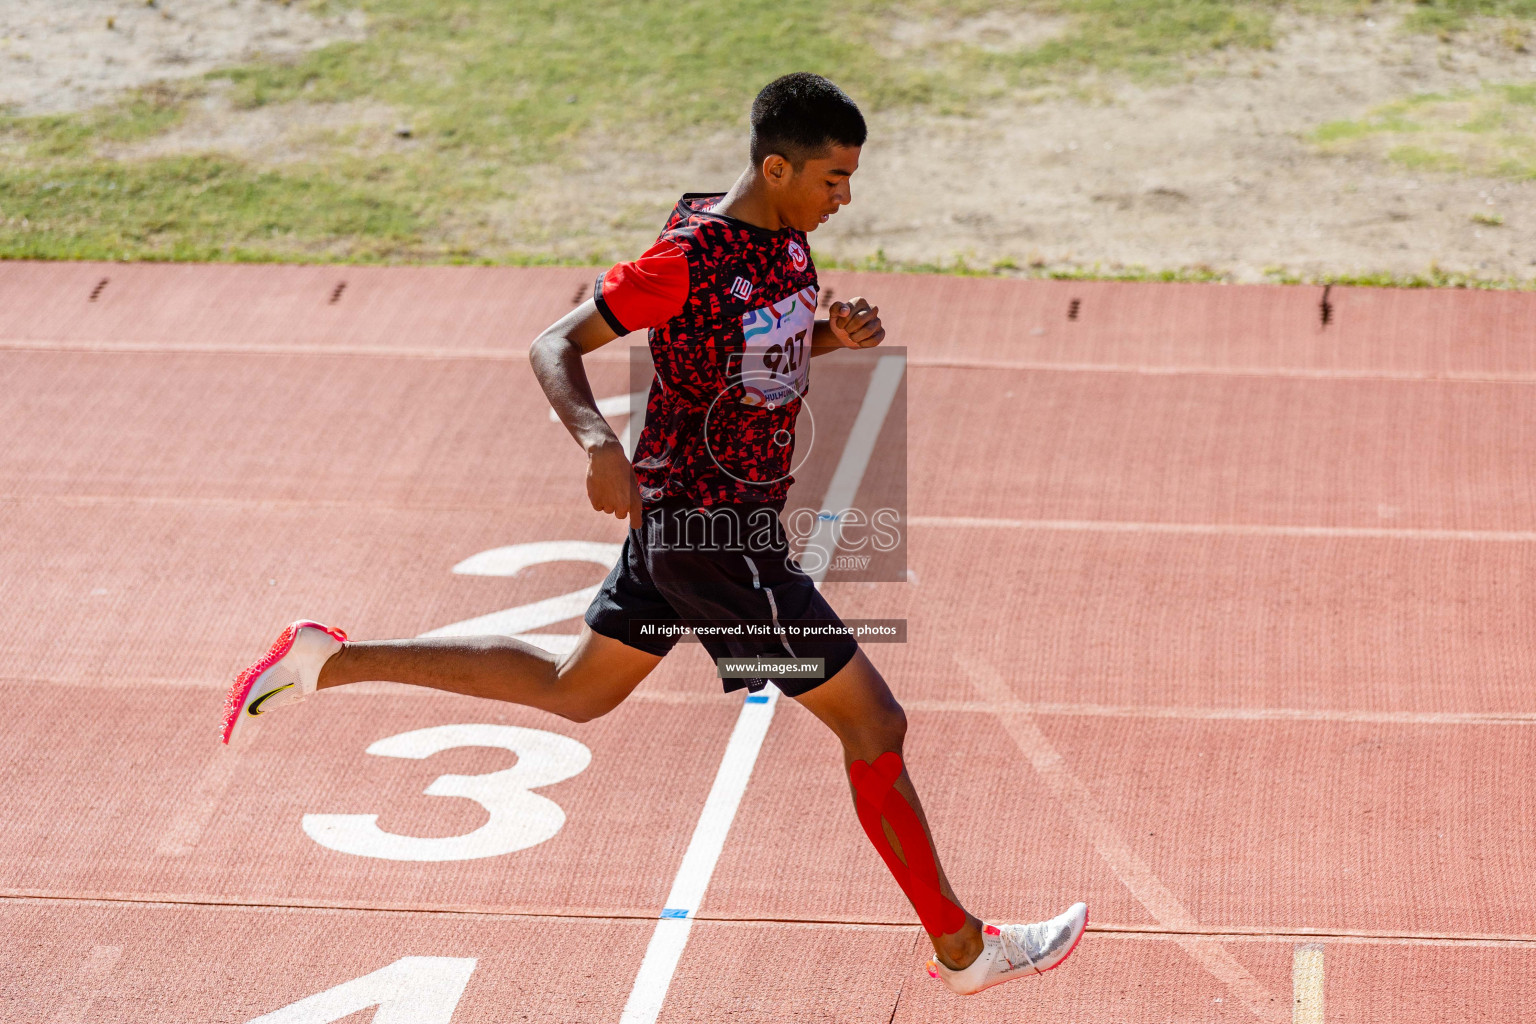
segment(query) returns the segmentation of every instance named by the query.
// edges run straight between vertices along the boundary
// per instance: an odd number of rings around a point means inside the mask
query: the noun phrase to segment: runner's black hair
[[[867,133],[865,122],[856,104],[840,89],[824,77],[807,72],[797,72],[780,77],[762,88],[751,107],[751,160],[758,167],[769,154],[782,155],[798,171],[808,159],[822,152],[832,145],[863,146]]]

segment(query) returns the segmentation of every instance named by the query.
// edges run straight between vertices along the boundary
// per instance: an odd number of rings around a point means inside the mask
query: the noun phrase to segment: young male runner
[[[580,723],[612,711],[647,675],[676,641],[639,636],[629,628],[638,620],[841,621],[791,555],[778,518],[788,491],[796,416],[808,387],[808,358],[840,349],[876,347],[885,335],[877,311],[862,299],[832,305],[829,319],[816,319],[817,279],[805,236],[847,203],[867,128],[854,102],[824,77],[799,72],[773,81],[756,98],[751,109],[751,163],[725,195],[687,194],[678,202],[657,242],[637,260],[613,266],[598,278],[593,297],[547,329],[531,346],[532,367],[553,408],[588,456],[587,489],[592,507],[631,524],[621,555],[588,611],[574,651],[564,659],[507,636],[349,642],[342,631],[304,620],[287,628],[266,656],[237,677],[226,702],[224,741],[249,718],[323,688],[367,680],[403,682],[539,708]],[[1087,906],[1078,902],[1050,921],[1016,925],[986,925],[961,907],[941,867],[919,799],[902,761],[906,716],[881,676],[853,640],[724,640],[702,637],[713,657],[788,656],[824,658],[825,680],[774,679],[840,739],[859,820],[915,908],[936,952],[929,972],[963,995],[1056,967],[1073,951],[1086,926]],[[582,365],[583,354],[645,327],[655,369],[641,435],[632,461],[599,412]],[[769,680],[725,680],[725,689],[760,688]]]

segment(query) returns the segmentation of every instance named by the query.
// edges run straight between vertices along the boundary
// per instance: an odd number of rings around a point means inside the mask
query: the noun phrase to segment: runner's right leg
[[[616,564],[589,607],[573,652],[564,658],[509,636],[445,637],[353,642],[339,629],[305,619],[287,627],[266,655],[237,676],[225,700],[223,738],[227,744],[248,731],[241,726],[267,711],[301,699],[319,689],[361,681],[392,681],[531,706],[582,723],[616,708],[651,671],[676,641],[670,638],[632,646],[610,636],[623,634],[632,618],[676,619],[676,612],[652,582],[640,556],[640,531],[632,528]]]
[[[584,625],[575,648],[565,659],[508,636],[451,637],[348,642],[321,668],[317,688],[325,688],[363,681],[392,681],[535,707],[577,722],[589,721],[617,707],[662,659],[596,632]]]

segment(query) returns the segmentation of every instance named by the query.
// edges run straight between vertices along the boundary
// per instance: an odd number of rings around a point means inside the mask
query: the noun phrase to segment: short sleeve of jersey
[[[595,304],[609,325],[620,335],[662,325],[680,314],[687,302],[689,287],[688,257],[676,242],[665,238],[659,240],[636,260],[616,264],[599,276],[594,287]]]

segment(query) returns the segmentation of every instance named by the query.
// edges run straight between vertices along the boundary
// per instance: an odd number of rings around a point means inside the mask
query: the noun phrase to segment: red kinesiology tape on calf
[[[916,813],[894,785],[904,770],[898,753],[888,751],[876,759],[873,765],[861,760],[854,761],[849,770],[856,797],[856,810],[860,823],[917,912],[925,930],[931,935],[949,934],[965,926],[965,913],[940,892],[937,868],[927,836]],[[882,823],[882,818],[889,823],[907,860],[904,864],[890,843]]]

